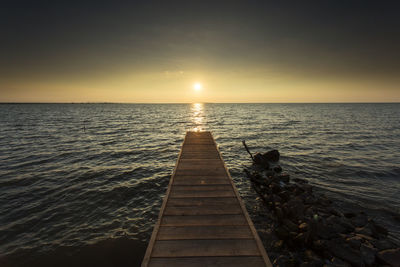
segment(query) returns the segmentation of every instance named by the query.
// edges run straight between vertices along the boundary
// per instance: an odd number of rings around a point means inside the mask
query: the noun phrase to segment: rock
[[[301,198],[296,197],[288,201],[287,203],[289,214],[293,219],[297,220],[302,219],[302,218],[304,215],[304,210],[305,208]]]
[[[254,163],[263,167],[267,169],[269,168],[269,164],[267,160],[265,158],[261,153],[256,153],[253,158]]]
[[[387,240],[373,240],[369,241],[374,245],[374,247],[378,249],[379,251],[384,250],[390,249],[394,247],[392,243]]]
[[[322,261],[320,257],[316,255],[313,251],[308,249],[304,252],[304,256],[305,260],[310,262],[314,264],[310,266],[322,266],[324,262]]]
[[[282,167],[278,165],[279,166],[274,167],[273,170],[277,173],[281,173],[282,171]]]
[[[290,235],[289,236],[289,231],[286,227],[282,226],[280,226],[275,229],[275,231],[276,235],[281,239],[286,240]]]
[[[308,181],[303,179],[298,178],[294,178],[293,181],[297,183],[302,184],[308,183]]]
[[[378,237],[381,235],[387,236],[388,234],[388,230],[384,227],[377,223],[373,220],[371,220],[373,219],[369,220],[369,224],[371,227],[372,233],[373,231],[373,236]]]
[[[355,231],[356,233],[368,236],[372,236],[373,234],[371,228],[366,225],[367,226],[361,227],[359,227],[355,228]]]
[[[275,194],[279,193],[281,190],[281,189],[280,185],[274,182],[269,185],[269,186],[272,192]]]
[[[297,234],[295,238],[293,240],[297,245],[301,246],[305,244],[306,243],[305,240],[306,242],[306,237],[305,233],[301,233]]]
[[[284,173],[280,174],[277,178],[279,180],[286,183],[289,183],[290,179],[290,175],[286,173]]]
[[[284,190],[282,190],[282,191],[278,193],[278,194],[284,202],[287,202],[290,198],[290,193],[288,191]]]
[[[362,242],[362,238],[360,237],[354,236],[356,237],[351,237],[346,239],[346,241],[352,248],[356,249],[360,249],[361,244]]]
[[[296,264],[296,262],[292,259],[287,256],[283,255],[281,255],[276,259],[274,260],[273,265],[273,266],[277,266],[288,267],[295,266]]]
[[[284,226],[292,232],[297,232],[298,230],[298,226],[296,224],[291,221],[287,219],[284,219],[283,222]]]
[[[310,195],[306,197],[304,201],[305,204],[314,204],[316,202],[315,198],[311,195]]]
[[[356,216],[356,214],[351,212],[348,212],[344,213],[344,216],[347,218],[352,218]]]
[[[313,187],[311,185],[307,184],[304,184],[300,185],[300,188],[305,192],[309,194],[311,194],[313,189]]]
[[[360,213],[355,216],[351,218],[351,220],[352,224],[356,227],[361,227],[365,226],[368,222],[368,218],[365,213]]]
[[[332,201],[328,198],[325,196],[320,196],[317,200],[318,204],[322,205],[320,206],[326,207],[330,206],[332,203]]]
[[[278,249],[276,250],[280,250],[283,246],[284,241],[283,240],[279,240],[275,242],[273,246],[273,248]]]
[[[340,259],[336,257],[334,257],[334,259],[333,257],[331,261],[332,265],[330,266],[341,267],[349,267],[351,266]]]
[[[366,240],[370,241],[374,240],[372,237],[367,235],[361,234],[356,233],[356,236],[359,237],[360,237]]]
[[[361,257],[360,252],[356,250],[351,248],[349,245],[341,243],[336,240],[329,240],[327,243],[328,249],[332,254],[341,259],[355,266],[363,267],[364,263]]]
[[[375,258],[376,250],[363,244],[361,244],[360,249],[361,255],[366,266],[371,266],[374,264],[375,260]]]
[[[282,202],[282,200],[280,196],[275,194],[271,196],[272,201],[276,202],[280,202],[278,203]]]
[[[308,227],[308,224],[306,222],[302,222],[304,223],[301,223],[298,227],[301,232],[303,232],[307,231]]]
[[[312,242],[312,247],[315,251],[320,252],[324,251],[325,249],[326,251],[326,242],[322,240],[316,240]]]
[[[277,150],[272,150],[267,152],[262,155],[266,160],[271,162],[275,162],[279,161],[280,155],[279,151]]]
[[[393,267],[400,267],[400,248],[395,248],[397,249],[389,249],[381,251],[377,253],[377,257],[381,262],[389,265]]]
[[[334,238],[338,236],[338,232],[333,228],[333,226],[325,224],[325,223],[322,222],[318,224],[317,229],[317,234],[320,238],[325,239],[330,239]]]
[[[278,221],[281,221],[279,222],[283,221],[284,217],[284,215],[282,209],[279,207],[275,207],[275,211]]]

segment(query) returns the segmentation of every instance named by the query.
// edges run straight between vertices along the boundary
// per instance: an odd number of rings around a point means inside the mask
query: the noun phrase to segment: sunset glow
[[[202,85],[200,83],[196,83],[193,85],[193,89],[196,91],[200,91],[202,89]]]

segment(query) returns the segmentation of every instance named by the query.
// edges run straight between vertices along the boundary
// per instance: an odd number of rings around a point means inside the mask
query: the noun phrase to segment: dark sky
[[[107,2],[97,1],[21,1],[2,1],[0,12],[0,90],[6,92],[22,87],[27,88],[34,84],[30,90],[40,90],[37,84],[45,81],[59,85],[66,81],[90,81],[100,76],[127,73],[135,73],[175,71],[204,73],[233,72],[244,77],[258,72],[265,76],[266,72],[287,77],[291,82],[312,80],[333,81],[337,82],[366,80],[378,85],[382,83],[398,96],[398,90],[394,89],[400,75],[400,1],[301,1],[228,1],[112,1]]]

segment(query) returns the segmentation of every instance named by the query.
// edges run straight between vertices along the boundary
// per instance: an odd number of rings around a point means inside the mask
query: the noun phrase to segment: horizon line
[[[333,102],[103,102],[100,101],[96,102],[0,102],[0,104],[194,104],[198,103],[205,104],[396,104],[400,103],[400,101],[384,102],[339,102],[341,101]]]

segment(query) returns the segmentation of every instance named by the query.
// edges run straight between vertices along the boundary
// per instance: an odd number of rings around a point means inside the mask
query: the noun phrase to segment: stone
[[[387,236],[388,234],[388,230],[384,227],[381,225],[377,223],[373,220],[369,220],[369,224],[371,227],[372,233],[373,231],[373,236],[378,237],[381,235]]]
[[[313,189],[313,186],[312,186],[308,184],[304,184],[300,185],[300,188],[302,188],[302,190],[305,190],[303,191],[309,194],[311,194]]]
[[[384,250],[390,249],[394,247],[392,243],[387,240],[383,240],[385,239],[381,240],[373,240],[369,241],[374,245],[372,246],[376,247],[379,251]]]
[[[279,240],[275,242],[274,243],[273,248],[278,249],[276,250],[280,250],[283,246],[284,242],[283,240]]]
[[[282,198],[278,195],[275,194],[271,196],[271,199],[275,202],[282,202]]]
[[[330,239],[334,238],[338,236],[338,232],[330,225],[328,225],[324,223],[319,223],[317,226],[317,234],[320,238],[325,239]]]
[[[367,235],[356,233],[356,236],[359,237],[360,237],[366,240],[370,241],[374,240],[372,237]]]
[[[377,257],[380,261],[393,267],[400,267],[400,248],[395,248],[397,249],[389,249],[381,251],[377,253]]]
[[[286,240],[290,235],[289,236],[289,231],[286,227],[282,226],[280,226],[275,229],[275,231],[276,235],[281,239]]]
[[[300,233],[298,234],[297,234],[293,241],[298,245],[302,246],[303,245],[305,244],[306,237],[305,233]]]
[[[298,226],[298,227],[301,232],[303,232],[307,231],[308,227],[308,223],[304,222],[302,223]]]
[[[318,252],[321,252],[326,250],[326,241],[320,240],[316,240],[312,242],[312,248]]]
[[[262,155],[267,161],[274,162],[278,162],[280,157],[280,154],[278,150],[272,150],[267,152]]]
[[[347,218],[352,218],[356,216],[356,214],[351,212],[348,212],[344,213],[344,216]]]
[[[371,266],[374,264],[375,260],[375,258],[376,250],[363,244],[361,244],[360,249],[361,255],[366,266]]]
[[[355,230],[356,233],[368,236],[372,236],[373,234],[371,228],[366,225],[367,226],[361,227],[356,227]]]
[[[260,153],[256,153],[253,158],[254,163],[263,167],[263,168],[267,169],[269,168],[269,164],[267,159]]]
[[[351,218],[351,220],[352,224],[356,227],[361,227],[365,226],[368,222],[368,218],[365,213],[360,213],[355,216]]]
[[[297,183],[302,184],[308,183],[308,181],[303,179],[298,178],[294,178],[293,181]]]
[[[334,259],[333,257],[331,261],[332,265],[330,266],[339,267],[349,267],[351,266],[342,260],[336,257],[334,257]]]
[[[281,173],[282,171],[282,167],[278,165],[279,166],[276,166],[272,169],[277,173]]]
[[[279,184],[273,182],[273,184],[272,182],[269,186],[272,192],[275,194],[279,193],[281,190],[281,186],[280,188]]]
[[[360,248],[362,242],[362,238],[360,237],[355,236],[353,237],[347,238],[346,241],[352,248],[356,249],[360,249]]]
[[[277,178],[279,180],[286,183],[289,183],[290,179],[290,175],[286,173],[284,173],[280,174]]]
[[[327,242],[328,248],[328,250],[335,256],[355,266],[359,267],[363,267],[364,263],[361,256],[359,251],[352,249],[349,245],[341,243],[336,240],[330,240]]]
[[[286,203],[290,198],[290,193],[288,191],[284,190],[283,190],[277,194],[281,197],[282,201],[283,199]]]
[[[283,221],[284,217],[284,215],[282,209],[279,207],[275,207],[275,211],[278,221]]]
[[[316,202],[315,198],[311,195],[309,196],[307,196],[304,201],[305,204],[314,204]]]
[[[288,219],[285,219],[284,218],[283,223],[287,229],[288,229],[292,232],[297,232],[298,230],[298,226],[294,223]]]
[[[293,219],[297,220],[302,219],[303,216],[304,218],[304,213],[305,207],[301,198],[297,197],[293,198],[286,203],[288,207],[289,214]]]

